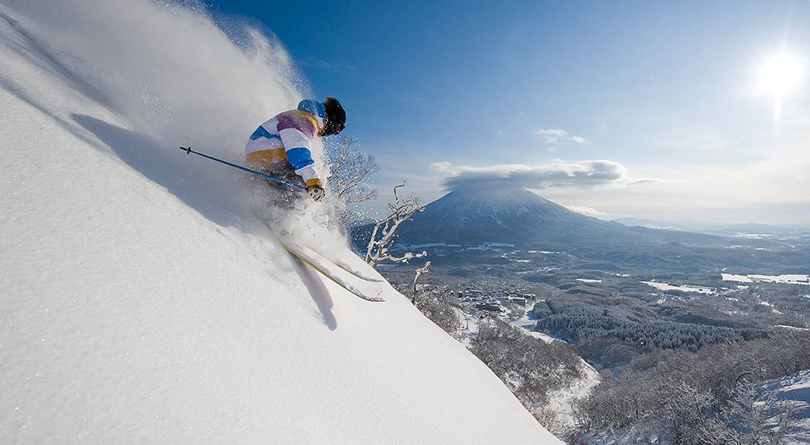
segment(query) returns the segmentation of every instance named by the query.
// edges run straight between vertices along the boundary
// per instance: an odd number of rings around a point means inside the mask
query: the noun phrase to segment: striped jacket
[[[282,112],[258,127],[251,136],[245,148],[247,162],[254,168],[271,173],[281,174],[294,172],[303,179],[306,186],[318,185],[323,186],[315,167],[311,152],[311,142],[323,129],[323,117],[325,112],[323,104],[314,100],[303,100],[298,104],[298,109]]]

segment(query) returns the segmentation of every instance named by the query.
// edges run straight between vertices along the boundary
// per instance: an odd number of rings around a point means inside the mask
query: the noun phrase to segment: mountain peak
[[[541,230],[551,227],[568,228],[603,222],[570,211],[562,206],[525,189],[515,188],[504,189],[499,188],[483,189],[467,189],[454,191],[427,205],[424,212],[414,216],[413,223],[403,227],[400,236],[408,242],[443,242],[466,243],[493,242],[519,242],[537,238]]]
[[[490,188],[468,189],[453,191],[433,203],[438,203],[446,199],[454,204],[461,202],[466,202],[471,205],[484,206],[489,206],[494,209],[508,209],[520,206],[530,209],[541,210],[546,213],[564,214],[570,212],[562,206],[546,199],[524,188]]]

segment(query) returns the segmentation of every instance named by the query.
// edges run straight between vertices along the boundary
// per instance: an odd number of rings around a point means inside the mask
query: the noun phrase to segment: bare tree
[[[417,286],[418,282],[422,275],[428,273],[429,268],[431,264],[428,260],[423,267],[417,269],[415,275],[412,287],[412,304],[416,305],[417,291]]]
[[[740,383],[737,388],[733,398],[728,401],[716,417],[698,427],[699,432],[706,437],[714,437],[717,444],[775,445],[791,442],[795,434],[800,432],[794,401],[780,401],[775,391],[766,391],[758,392],[754,385]]]
[[[379,171],[374,155],[361,152],[357,144],[357,139],[345,135],[340,137],[334,142],[327,145],[327,153],[330,170],[328,181],[333,202],[336,206],[335,212],[342,226],[349,221],[359,219],[357,212],[351,209],[351,205],[369,201],[377,196],[377,190],[364,183],[369,177]]]
[[[462,308],[451,292],[445,287],[432,287],[430,288],[423,288],[419,293],[419,297],[414,302],[414,306],[426,317],[443,330],[456,339],[461,339],[461,316]]]
[[[385,219],[375,220],[375,225],[367,249],[365,261],[375,268],[381,261],[388,261],[400,263],[407,263],[410,259],[423,257],[427,255],[425,251],[416,254],[408,252],[397,258],[391,254],[390,249],[394,241],[395,233],[402,223],[410,220],[414,213],[424,211],[424,207],[420,203],[418,197],[399,198],[398,189],[405,186],[405,182],[394,187],[394,194],[395,200],[394,204],[389,204],[389,214]],[[379,234],[381,238],[377,239]]]

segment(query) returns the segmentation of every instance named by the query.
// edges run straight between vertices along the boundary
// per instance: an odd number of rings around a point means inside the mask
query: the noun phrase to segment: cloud
[[[442,162],[438,162],[430,164],[430,169],[436,172],[441,173],[448,174],[452,172],[452,164],[446,161]]]
[[[532,133],[540,137],[541,140],[547,144],[552,144],[560,142],[572,142],[578,144],[591,144],[588,140],[582,137],[569,134],[566,130],[560,128],[556,129],[542,129],[534,130]]]
[[[542,135],[546,135],[559,137],[563,137],[568,135],[567,131],[563,129],[538,129],[540,130],[535,130],[534,134]]]
[[[603,217],[607,215],[606,213],[589,207],[583,206],[564,206],[569,210],[573,211],[573,212],[597,218]]]
[[[631,185],[654,184],[667,182],[678,183],[686,182],[684,181],[659,179],[655,178],[644,178],[642,179],[634,180],[629,183]]]
[[[586,160],[588,161],[570,162],[557,161],[543,164],[520,164],[498,165],[485,167],[453,166],[448,162],[435,163],[431,165],[431,170],[450,175],[441,182],[446,189],[453,191],[475,189],[486,187],[517,188],[580,187],[590,187],[624,181],[627,169],[617,162],[605,160]]]

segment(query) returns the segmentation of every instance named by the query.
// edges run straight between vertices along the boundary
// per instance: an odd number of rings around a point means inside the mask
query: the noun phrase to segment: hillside
[[[243,140],[259,122],[293,104],[306,93],[280,44],[248,30],[239,48],[204,14],[191,9],[130,0],[89,2],[77,0],[48,4],[29,2],[0,5],[0,142],[4,160],[0,167],[0,284],[2,295],[0,334],[0,443],[88,442],[101,443],[498,443],[561,443],[543,429],[485,365],[415,310],[408,300],[389,288],[385,303],[363,302],[290,259],[253,211],[264,202],[247,188],[240,176],[214,164],[186,157],[175,147],[187,143],[215,155],[238,161]]]
[[[776,408],[780,405],[791,405],[794,418],[794,424],[795,434],[786,441],[787,445],[810,444],[810,370],[805,370],[782,378],[765,381],[754,386],[760,396],[768,400],[764,410],[764,415],[768,416],[766,424],[770,426],[776,424],[778,419],[772,417],[777,415]]]

